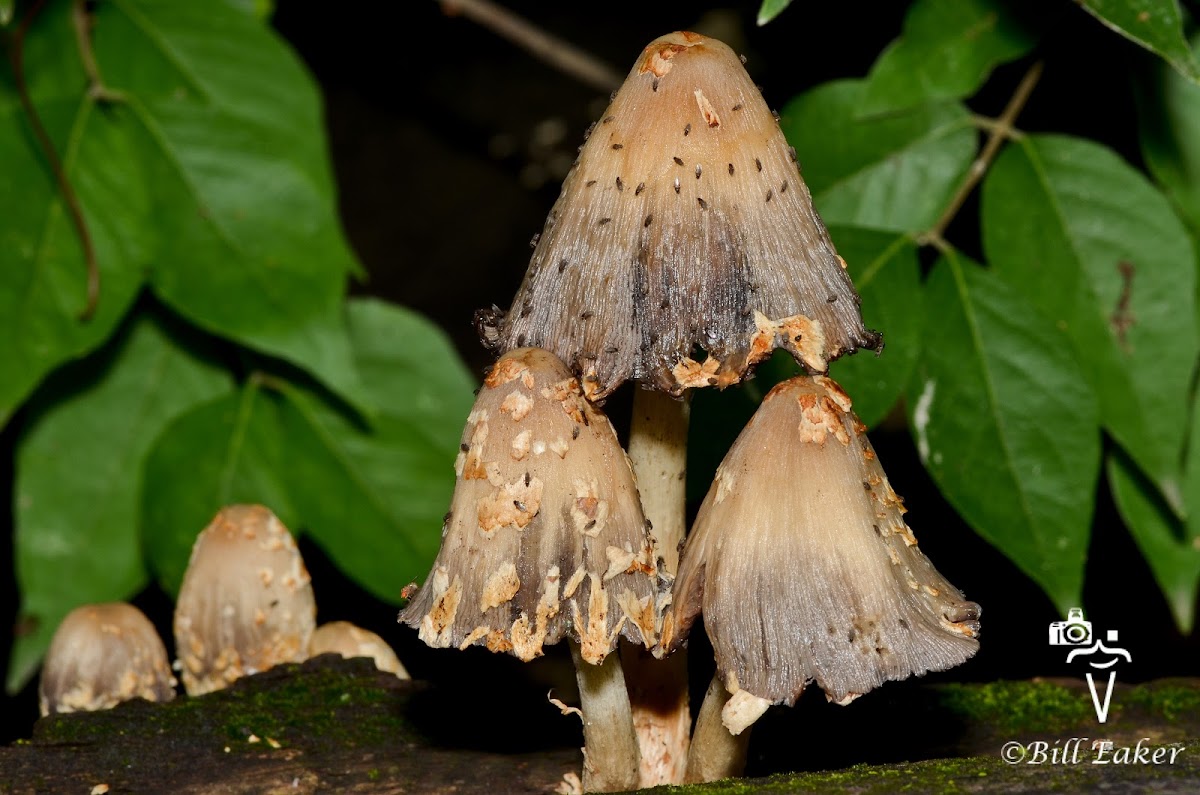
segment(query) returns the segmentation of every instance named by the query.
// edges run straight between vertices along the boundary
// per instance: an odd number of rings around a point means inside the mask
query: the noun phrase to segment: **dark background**
[[[371,278],[357,288],[425,312],[447,331],[475,373],[489,362],[470,325],[474,310],[496,303],[506,308],[528,263],[530,239],[540,228],[587,126],[602,113],[608,97],[555,71],[470,21],[446,15],[434,0],[320,3],[280,0],[273,23],[299,52],[322,86],[344,225]],[[797,3],[770,26],[755,27],[756,2],[609,2],[584,4],[508,0],[505,5],[625,72],[647,42],[671,30],[692,28],[717,36],[748,57],[747,67],[773,108],[806,89],[829,79],[864,76],[878,53],[899,33],[906,4],[886,2]],[[947,578],[984,606],[982,650],[973,661],[934,679],[968,681],[1076,675],[1045,639],[1057,612],[1031,581],[963,524],[926,476],[900,416],[871,434],[892,483],[911,509],[908,517],[925,551]],[[465,719],[446,742],[521,748],[548,742],[578,744],[573,721],[565,724],[543,701],[547,687],[570,691],[571,673],[557,653],[528,666],[476,649],[464,653],[428,650],[394,622],[395,607],[375,600],[342,576],[310,542],[302,542],[324,621],[344,617],[378,632],[395,645],[414,677],[430,679],[472,715],[519,705],[511,714],[531,714],[532,733],[520,737]],[[1073,133],[1101,140],[1140,166],[1131,83],[1150,60],[1067,1],[1039,5],[1047,33],[1035,56],[1046,59],[1044,76],[1018,123],[1023,130]],[[1119,673],[1123,682],[1200,673],[1200,640],[1180,637],[1146,564],[1122,525],[1102,482],[1088,562],[1085,604],[1098,632],[1117,628],[1134,661]],[[0,742],[28,736],[37,709],[33,684],[17,697],[0,700]],[[1030,60],[1001,67],[970,105],[981,114],[997,116]],[[970,200],[948,232],[953,243],[978,257],[977,203]],[[169,639],[171,604],[153,589],[137,599]],[[711,673],[711,658],[700,638],[692,644],[693,689],[702,692]],[[16,625],[15,581],[2,576],[0,623]],[[0,460],[0,502],[11,505],[12,461]],[[628,411],[628,386],[609,403],[617,425]],[[11,572],[11,527],[4,527],[0,572]],[[11,455],[18,418],[0,436],[0,448]],[[696,400],[713,414],[725,404],[702,394]],[[7,660],[8,638],[0,636],[0,664]],[[821,699],[809,692],[797,712]]]

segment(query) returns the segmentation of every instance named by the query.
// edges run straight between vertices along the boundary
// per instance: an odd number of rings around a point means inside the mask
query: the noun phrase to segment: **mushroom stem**
[[[651,531],[664,574],[673,578],[678,567],[679,549],[685,533],[687,435],[690,410],[690,393],[685,392],[682,400],[654,391],[641,389],[635,392],[628,451],[637,481],[644,513],[651,523]],[[665,660],[656,660],[642,650],[632,649],[623,658],[641,756],[641,787],[681,783],[688,751],[691,718],[688,702],[686,655],[681,650]]]
[[[584,731],[584,764],[582,781],[584,792],[612,792],[636,789],[638,785],[639,755],[629,698],[621,665],[617,653],[608,654],[600,665],[593,665],[583,660],[579,644],[572,639],[569,644],[576,670]]]
[[[651,533],[663,562],[663,570],[672,577],[678,568],[679,546],[685,534],[686,470],[687,437],[690,409],[690,393],[685,393],[681,400],[657,391],[641,389],[635,392],[628,450],[634,471],[645,516],[652,524]]]
[[[744,770],[750,731],[749,725],[736,735],[731,734],[722,719],[723,710],[731,696],[718,675],[714,675],[701,706],[687,761],[685,783],[702,783],[741,775]]]

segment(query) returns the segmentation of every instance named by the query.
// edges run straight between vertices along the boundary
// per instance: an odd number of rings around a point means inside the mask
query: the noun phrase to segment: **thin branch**
[[[607,64],[572,44],[540,29],[507,9],[488,0],[437,0],[448,15],[460,14],[524,49],[531,54],[562,72],[598,90],[608,93],[620,86],[624,78]]]
[[[1043,68],[1043,62],[1039,61],[1032,65],[1025,74],[1001,115],[991,127],[988,138],[982,150],[972,164],[964,180],[942,214],[932,227],[917,238],[921,245],[933,245],[940,249],[945,246],[944,233],[991,165],[1005,140],[1019,136],[1013,125],[1040,78]]]
[[[38,0],[25,15],[12,37],[9,52],[16,90],[23,110],[29,121],[31,128],[52,172],[72,223],[80,240],[87,274],[87,298],[85,306],[79,317],[81,321],[89,321],[95,313],[99,301],[100,275],[93,243],[77,196],[65,173],[62,163],[29,95],[23,67],[23,52],[26,35],[34,19],[45,4],[45,0]]]
[[[92,17],[87,7],[87,0],[74,0],[72,10],[72,20],[81,62],[89,83],[88,93],[91,98],[103,102],[113,102],[122,101],[126,98],[119,92],[111,89],[103,81],[95,55],[91,34],[92,24]]]

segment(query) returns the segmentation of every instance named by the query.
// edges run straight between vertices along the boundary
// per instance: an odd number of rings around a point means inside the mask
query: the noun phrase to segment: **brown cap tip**
[[[70,612],[56,630],[44,662],[39,689],[40,715],[106,709],[136,697],[158,702],[174,699],[176,682],[171,673],[165,648],[150,621],[134,606],[123,603],[84,605]]]
[[[392,648],[384,639],[377,634],[346,621],[336,621],[323,624],[315,630],[310,643],[310,657],[328,653],[335,653],[345,658],[368,657],[372,659],[377,669],[384,672],[393,674],[401,679],[410,679],[409,675]]]
[[[183,683],[188,694],[197,695],[220,689],[242,676],[260,672],[281,663],[304,661],[315,625],[316,609],[310,579],[291,534],[275,515],[262,505],[236,505],[223,508],[197,538],[179,594],[174,617],[174,632]]]
[[[881,336],[863,327],[857,295],[818,215],[782,131],[734,52],[720,41],[683,31],[660,38],[647,47],[584,146],[540,237],[526,275],[507,316],[493,310],[479,315],[484,343],[502,351],[525,345],[548,348],[578,371],[588,398],[602,399],[629,377],[675,395],[687,387],[733,384],[777,346],[787,348],[809,372],[824,372],[830,360],[861,347],[880,348]],[[697,346],[708,354],[702,362],[691,358]]]
[[[844,392],[830,378],[801,376],[782,383],[771,391],[728,453],[701,508],[683,555],[676,583],[673,617],[679,633],[663,642],[677,646],[699,611],[703,613],[722,679],[760,699],[791,704],[809,681],[815,680],[830,700],[843,704],[887,681],[959,665],[976,652],[980,610],[940,575],[916,545],[916,539],[902,517],[904,505],[892,489]]]
[[[658,622],[657,565],[630,465],[607,418],[583,398],[577,381],[557,358],[544,350],[520,349],[504,354],[487,377],[468,420],[456,465],[457,480],[451,508],[443,528],[443,543],[428,579],[400,615],[400,621],[418,629],[421,640],[434,647],[481,645],[529,661],[566,634],[580,642],[584,659],[597,665],[614,648],[618,634],[650,647],[657,639]]]

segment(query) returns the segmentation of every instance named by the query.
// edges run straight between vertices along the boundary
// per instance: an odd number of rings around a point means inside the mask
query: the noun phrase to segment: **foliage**
[[[15,556],[23,625],[34,628],[16,639],[7,681],[10,691],[29,679],[61,616],[81,602],[129,599],[155,577],[170,593],[177,587],[196,534],[224,503],[249,500],[269,505],[295,532],[308,533],[348,574],[377,596],[397,603],[401,586],[426,568],[454,479],[450,467],[473,382],[442,332],[413,313],[372,300],[346,300],[347,279],[361,270],[339,229],[317,88],[296,58],[264,21],[271,4],[238,0],[180,3],[145,0],[110,0],[94,5],[91,33],[77,40],[73,14],[83,13],[83,2],[47,2],[20,39],[15,22],[5,42],[6,55],[23,46],[22,71],[0,70],[0,148],[7,173],[0,190],[0,322],[9,345],[0,362],[0,423],[16,423]],[[99,290],[93,313],[86,286],[91,268],[98,270]],[[71,216],[76,202],[87,237]],[[37,119],[22,104],[25,91]]]
[[[830,81],[802,93],[783,108],[781,124],[795,147],[817,204],[862,291],[865,316],[885,331],[889,345],[878,361],[838,361],[833,370],[873,424],[902,396],[921,459],[948,501],[981,534],[1035,581],[1062,611],[1080,603],[1093,508],[1104,470],[1120,512],[1158,581],[1181,630],[1191,631],[1200,581],[1200,472],[1195,435],[1200,327],[1197,308],[1197,244],[1200,220],[1200,69],[1184,37],[1184,15],[1175,0],[1084,0],[1084,9],[1167,62],[1143,57],[1138,81],[1109,90],[1137,93],[1141,147],[1148,175],[1097,140],[1010,128],[1042,69],[1037,57],[1054,46],[1046,18],[1028,14],[1019,0],[913,0],[900,36],[881,52],[866,79]],[[979,119],[963,104],[1001,78],[1014,96],[1001,119]],[[915,258],[924,246],[941,254],[922,279],[915,276]],[[980,179],[978,223],[958,215]],[[917,307],[925,322],[915,333],[902,319]],[[763,3],[763,16],[777,14],[787,2]],[[1000,78],[993,67],[1020,60]],[[1028,71],[1020,86],[1012,88],[1022,63]],[[983,264],[962,254],[980,248]]]
[[[372,300],[347,298],[347,282],[362,271],[339,230],[317,89],[295,57],[269,28],[266,0],[104,0],[90,9],[90,33],[76,35],[81,0],[29,4],[0,0],[5,54],[20,52],[22,69],[0,68],[0,218],[0,327],[8,344],[0,363],[0,420],[15,441],[15,560],[25,633],[17,640],[7,676],[10,690],[29,679],[59,619],[78,602],[128,598],[151,581],[177,589],[194,535],[223,503],[265,502],[371,593],[390,601],[429,564],[453,480],[449,467],[474,384],[442,333],[413,313]],[[1112,52],[1139,53],[1136,79],[1107,89],[1137,96],[1139,153],[1109,149],[1102,131],[1017,130],[1021,106],[1036,89],[1040,59],[1055,46],[1054,15],[1022,0],[911,0],[903,26],[864,77],[833,80],[805,91],[782,107],[781,125],[797,150],[805,178],[861,293],[867,323],[885,331],[889,345],[880,357],[848,357],[832,367],[868,424],[880,423],[903,404],[922,462],[947,499],[972,526],[1034,580],[1062,611],[1080,603],[1095,500],[1106,483],[1183,631],[1191,631],[1200,583],[1200,462],[1196,376],[1200,350],[1197,265],[1200,209],[1200,68],[1177,0],[1081,0],[1082,11],[1061,0],[1071,25],[1107,25],[1145,50],[1110,35]],[[748,417],[754,392],[795,369],[776,356],[739,398]],[[1010,91],[1013,100],[997,120],[976,115]],[[760,25],[779,15],[791,0],[765,0]]]

